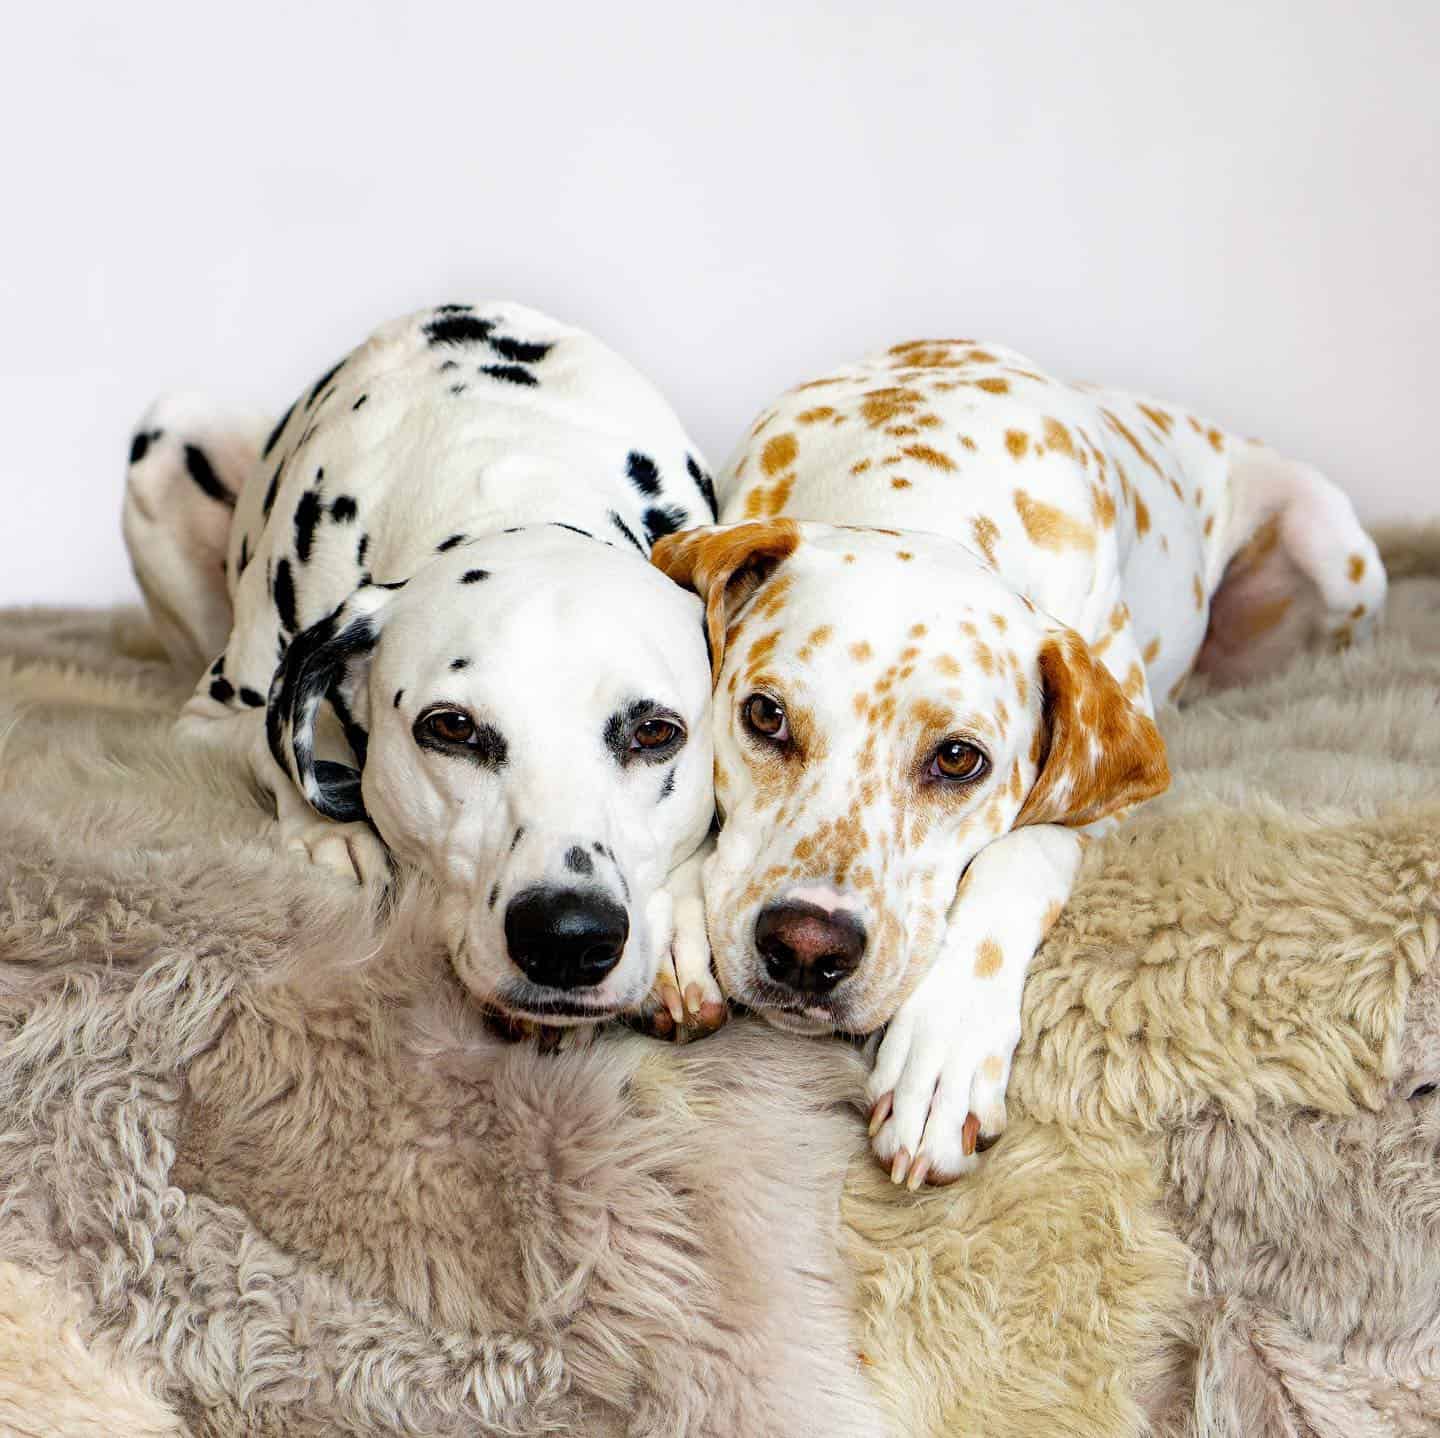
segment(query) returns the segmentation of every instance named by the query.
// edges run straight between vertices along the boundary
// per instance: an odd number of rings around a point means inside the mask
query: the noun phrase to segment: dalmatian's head
[[[712,816],[709,683],[699,602],[631,554],[552,524],[472,540],[438,555],[402,585],[365,585],[328,618],[294,638],[272,686],[267,717],[270,748],[314,808],[337,821],[369,820],[398,860],[427,870],[441,886],[447,939],[456,971],[478,999],[510,1015],[561,1024],[596,1019],[637,1005],[651,988],[667,935],[655,917],[655,900],[670,868],[702,842]],[[316,721],[327,698],[344,729],[355,766],[316,758]]]
[[[714,672],[715,783],[723,826],[705,878],[710,935],[718,972],[728,992],[786,1028],[867,1033],[887,1022],[933,960],[964,872],[981,847],[1020,824],[1084,825],[1164,789],[1168,781],[1163,744],[1152,721],[1135,710],[1080,637],[1035,609],[977,556],[942,536],[803,524],[783,518],[671,535],[655,548],[655,563],[705,598]]]

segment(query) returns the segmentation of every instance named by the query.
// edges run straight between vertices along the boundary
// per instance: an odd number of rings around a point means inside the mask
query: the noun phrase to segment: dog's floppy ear
[[[778,518],[726,526],[700,527],[665,536],[654,545],[651,561],[672,579],[699,594],[705,602],[712,671],[718,677],[723,660],[727,627],[731,616],[797,547],[802,534],[794,519]]]
[[[1037,734],[1039,772],[1015,824],[1044,823],[1083,826],[1130,805],[1164,792],[1170,780],[1164,743],[1154,722],[1131,705],[1114,678],[1075,631],[1063,629],[1046,636],[1038,656],[1042,695],[1041,731]]]
[[[362,587],[325,618],[293,637],[270,686],[267,713],[267,737],[271,753],[312,807],[326,817],[343,823],[368,819],[361,795],[361,770],[365,764],[368,733],[356,714],[381,626],[381,611],[390,597],[385,586]],[[321,703],[329,699],[360,769],[314,758],[315,725]]]

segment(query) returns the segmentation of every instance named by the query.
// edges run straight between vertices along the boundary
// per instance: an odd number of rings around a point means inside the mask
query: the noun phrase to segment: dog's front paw
[[[960,994],[957,985],[936,981],[933,971],[894,1017],[880,1042],[866,1092],[871,1102],[870,1136],[873,1151],[895,1183],[906,1183],[913,1192],[926,1182],[934,1185],[949,1183],[977,1166],[977,1153],[999,1137],[1006,1125],[1005,1094],[1013,1052],[1019,1038],[1019,1015],[994,1004],[989,1014],[972,990]]]
[[[387,882],[390,875],[389,854],[383,843],[369,826],[360,822],[340,823],[316,816],[312,818],[284,819],[280,824],[282,842],[285,849],[305,856],[309,862],[362,885]]]
[[[709,943],[702,898],[697,894],[683,894],[673,899],[669,913],[671,933],[668,952],[662,959],[645,1018],[647,1032],[666,1038],[678,1033],[694,1037],[715,1031],[728,1019],[728,1006],[711,969]]]

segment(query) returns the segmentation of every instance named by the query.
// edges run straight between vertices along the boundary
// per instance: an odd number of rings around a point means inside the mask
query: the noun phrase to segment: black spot
[[[623,537],[637,549],[642,556],[648,557],[648,552],[645,546],[617,512],[611,509],[608,516],[611,523]]]
[[[489,341],[489,347],[503,359],[519,363],[535,363],[545,358],[553,346],[548,343],[518,340],[502,336],[492,336]]]
[[[242,541],[238,558],[237,569],[237,576],[243,574],[249,563],[248,540],[248,535],[242,535]]]
[[[458,361],[451,359],[447,359],[438,366],[437,373],[444,373],[448,371],[454,370],[459,367]]]
[[[610,857],[609,852],[604,845],[597,840],[592,846],[595,853],[603,857]]]
[[[564,856],[565,867],[572,872],[583,875],[588,875],[592,873],[594,868],[593,861],[583,848],[577,845],[569,848]]]
[[[693,455],[687,454],[686,459],[687,470],[698,489],[710,513],[712,519],[718,519],[718,506],[712,478],[703,469]]]
[[[293,413],[294,405],[292,404],[284,413],[271,432],[262,449],[262,458],[267,458],[278,442]]]
[[[437,552],[446,552],[462,543],[466,540],[466,535],[457,533],[449,537],[437,546]]]
[[[222,677],[213,680],[209,689],[210,697],[221,703],[229,703],[235,696],[234,686],[227,680]]]
[[[398,708],[400,705],[404,692],[403,688],[396,690],[393,702],[393,707]]]
[[[488,900],[488,907],[493,910],[498,902],[499,892],[499,882],[496,881],[489,893]]]
[[[510,846],[510,852],[514,852],[523,838],[526,831],[525,826],[516,827]]]
[[[307,489],[302,495],[294,513],[295,546],[298,559],[302,563],[308,562],[312,549],[315,530],[323,509],[319,493],[314,489]]]
[[[210,498],[232,508],[235,503],[235,497],[226,486],[221,483],[203,450],[196,446],[187,444],[184,448],[184,456],[187,472],[194,483]]]
[[[457,672],[463,670],[468,667],[471,661],[466,657],[457,657],[451,661],[450,670]]]
[[[1425,1096],[1432,1094],[1436,1091],[1436,1084],[1432,1082],[1419,1085],[1411,1092],[1410,1097],[1413,1098]]]
[[[262,516],[268,520],[276,498],[283,468],[283,465],[278,467],[269,484],[262,505]]]
[[[339,523],[351,523],[356,517],[359,509],[353,497],[346,495],[341,495],[331,502],[330,513],[333,520]]]
[[[133,437],[129,460],[130,465],[138,464],[144,459],[150,445],[161,437],[163,431],[158,429],[150,432],[139,432]]]
[[[223,675],[226,661],[226,655],[222,652],[213,663],[209,671],[211,675]]]
[[[265,703],[264,697],[252,688],[246,687],[241,687],[238,692],[242,702],[249,707],[254,708],[262,707]]]
[[[311,390],[307,402],[307,407],[314,404],[316,398],[325,387],[341,369],[346,360],[342,359],[327,371],[316,381]]]
[[[290,562],[287,558],[282,558],[276,565],[273,587],[273,596],[279,618],[284,629],[290,633],[296,632],[297,626],[296,596]]]
[[[357,411],[368,401],[368,394],[363,394],[356,399],[352,406],[352,412]]]
[[[357,564],[363,566],[368,549],[370,536],[366,533],[361,535],[357,545],[356,560]]]
[[[657,802],[663,801],[673,794],[675,786],[675,771],[672,767],[667,773],[658,796]]]
[[[489,577],[489,571],[482,569],[473,569],[465,572],[462,576],[460,582],[467,585],[482,581]]]
[[[465,393],[468,387],[465,383],[459,383],[449,386],[449,393],[457,396]]]
[[[688,520],[688,512],[675,505],[648,508],[642,518],[647,538],[652,546],[662,536],[675,532],[683,527]]]
[[[631,451],[627,458],[627,475],[633,485],[644,495],[650,497],[658,495],[661,487],[657,467],[652,459],[639,451]]]
[[[531,372],[517,365],[486,365],[478,367],[478,372],[496,379],[526,387],[538,386],[538,380]]]
[[[565,522],[555,521],[551,521],[553,525],[569,531],[588,539],[593,539],[596,537],[589,531],[574,525]]]
[[[447,307],[426,325],[423,330],[431,347],[447,344],[466,344],[483,343],[488,339],[494,327],[492,323],[481,319],[466,310],[453,310]]]
[[[508,534],[521,532],[526,526],[514,526],[503,529],[501,533]]]

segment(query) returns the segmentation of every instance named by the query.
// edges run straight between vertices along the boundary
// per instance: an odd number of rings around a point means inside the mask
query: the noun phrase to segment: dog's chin
[[[802,1036],[818,1036],[832,1034],[837,1030],[833,1019],[812,1012],[787,1009],[759,1008],[755,1010],[766,1022],[780,1030]]]

